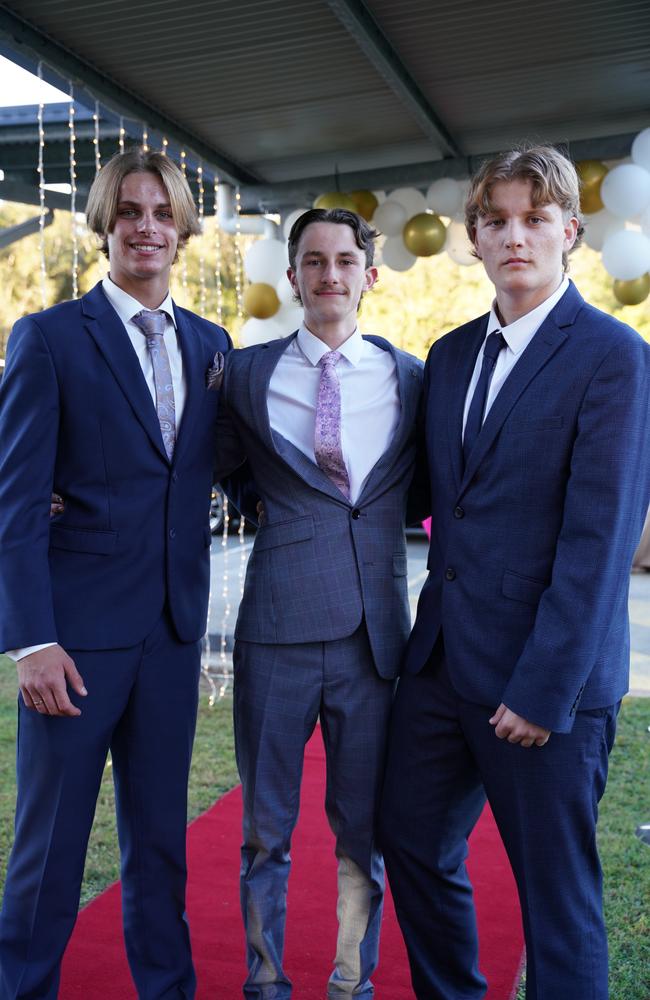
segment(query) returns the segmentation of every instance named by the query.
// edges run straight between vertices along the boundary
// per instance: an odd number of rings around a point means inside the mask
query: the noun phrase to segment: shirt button
[[[172,527],[169,531],[169,536],[172,540],[173,539],[176,537],[176,530],[173,528]]]
[[[457,519],[461,519],[465,516],[465,512],[463,508],[459,506],[457,506],[454,510],[454,517]]]
[[[445,572],[445,577],[447,581],[451,581],[455,580],[456,576],[456,572],[452,567],[448,567]]]
[[[355,520],[359,518],[361,513],[359,509],[357,508],[353,508],[351,512],[351,517]]]

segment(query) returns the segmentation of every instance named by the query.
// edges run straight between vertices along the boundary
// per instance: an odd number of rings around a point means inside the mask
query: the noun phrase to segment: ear
[[[286,272],[287,277],[295,294],[297,295],[299,294],[296,277],[296,273],[293,268],[289,267]]]
[[[364,290],[367,291],[371,289],[377,281],[378,275],[378,268],[374,267],[367,268],[365,272]]]
[[[573,246],[577,237],[578,226],[578,222],[577,218],[572,216],[567,220],[565,220],[564,225],[565,241],[564,250],[569,251]]]

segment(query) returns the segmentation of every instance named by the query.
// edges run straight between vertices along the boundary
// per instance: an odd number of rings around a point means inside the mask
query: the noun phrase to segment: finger
[[[63,691],[58,693],[56,697],[56,711],[54,714],[61,716],[74,717],[81,715],[81,710],[72,703],[69,698],[67,692]]]
[[[549,737],[540,737],[535,740],[535,744],[536,746],[541,747],[545,745],[548,741]]]
[[[76,693],[84,697],[88,694],[82,677],[71,659],[69,659],[64,666],[64,669],[67,681]]]
[[[497,725],[502,718],[506,710],[506,705],[501,704],[497,709],[493,715],[489,720],[490,725]]]
[[[533,744],[534,742],[532,738],[528,737],[527,737],[523,739],[522,739],[520,745],[525,748],[529,748],[534,745]]]

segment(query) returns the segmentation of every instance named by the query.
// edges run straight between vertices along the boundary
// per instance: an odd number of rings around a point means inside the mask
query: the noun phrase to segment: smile
[[[145,244],[144,244],[132,244],[129,246],[137,252],[150,253],[154,253],[164,248],[162,246]]]

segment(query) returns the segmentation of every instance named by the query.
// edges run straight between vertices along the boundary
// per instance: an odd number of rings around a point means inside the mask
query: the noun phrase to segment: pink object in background
[[[431,516],[422,522],[422,526],[426,533],[429,540],[431,536]]]

